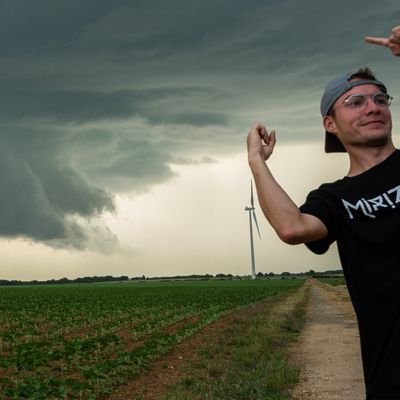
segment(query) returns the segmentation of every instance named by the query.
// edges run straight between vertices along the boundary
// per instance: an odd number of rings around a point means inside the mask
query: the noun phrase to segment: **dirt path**
[[[294,351],[294,358],[302,369],[299,385],[292,392],[293,400],[323,399],[328,400],[360,400],[365,399],[365,394],[360,355],[358,330],[352,306],[348,298],[347,289],[342,287],[336,288],[314,282],[310,286],[310,300],[308,309],[306,326]]]

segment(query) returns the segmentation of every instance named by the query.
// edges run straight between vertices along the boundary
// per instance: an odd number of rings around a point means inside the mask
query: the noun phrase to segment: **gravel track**
[[[347,289],[343,287],[333,287],[311,280],[310,285],[310,297],[307,311],[306,324],[298,342],[294,349],[294,359],[301,368],[300,381],[291,394],[294,400],[322,399],[327,400],[360,400],[365,399],[365,391],[362,371],[358,327],[352,306],[348,297]]]

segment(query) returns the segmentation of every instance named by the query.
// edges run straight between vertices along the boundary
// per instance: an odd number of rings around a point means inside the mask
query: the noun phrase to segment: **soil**
[[[264,312],[269,305],[268,303],[260,302],[238,311],[233,312],[221,318],[215,322],[207,326],[173,349],[169,354],[154,362],[150,370],[144,372],[139,377],[116,389],[115,393],[103,399],[108,400],[158,400],[162,398],[167,391],[169,386],[179,381],[185,374],[185,363],[192,360],[195,355],[194,349],[202,347],[205,343],[216,340],[221,331],[227,326],[233,324],[241,319],[248,319],[260,312]]]
[[[310,287],[310,298],[307,311],[306,324],[298,342],[293,351],[294,359],[301,369],[300,382],[291,394],[294,400],[324,399],[335,400],[358,400],[365,399],[365,392],[361,360],[358,329],[355,315],[345,287],[334,287],[312,280]]]

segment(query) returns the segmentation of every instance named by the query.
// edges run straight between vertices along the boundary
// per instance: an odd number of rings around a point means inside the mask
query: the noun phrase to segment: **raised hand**
[[[367,43],[369,43],[382,46],[389,48],[393,55],[398,56],[400,56],[400,26],[397,26],[392,29],[392,34],[387,38],[381,38],[369,36],[368,35],[365,39]]]
[[[268,133],[266,127],[258,123],[251,128],[247,138],[248,154],[250,158],[254,156],[260,155],[264,161],[268,159],[272,153],[276,142],[276,138],[275,131],[271,131],[271,133]]]

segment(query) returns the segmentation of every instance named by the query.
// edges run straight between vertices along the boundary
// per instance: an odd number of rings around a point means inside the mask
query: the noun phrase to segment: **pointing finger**
[[[388,39],[386,38],[382,38],[367,36],[365,39],[366,42],[372,44],[388,47],[389,43]]]

